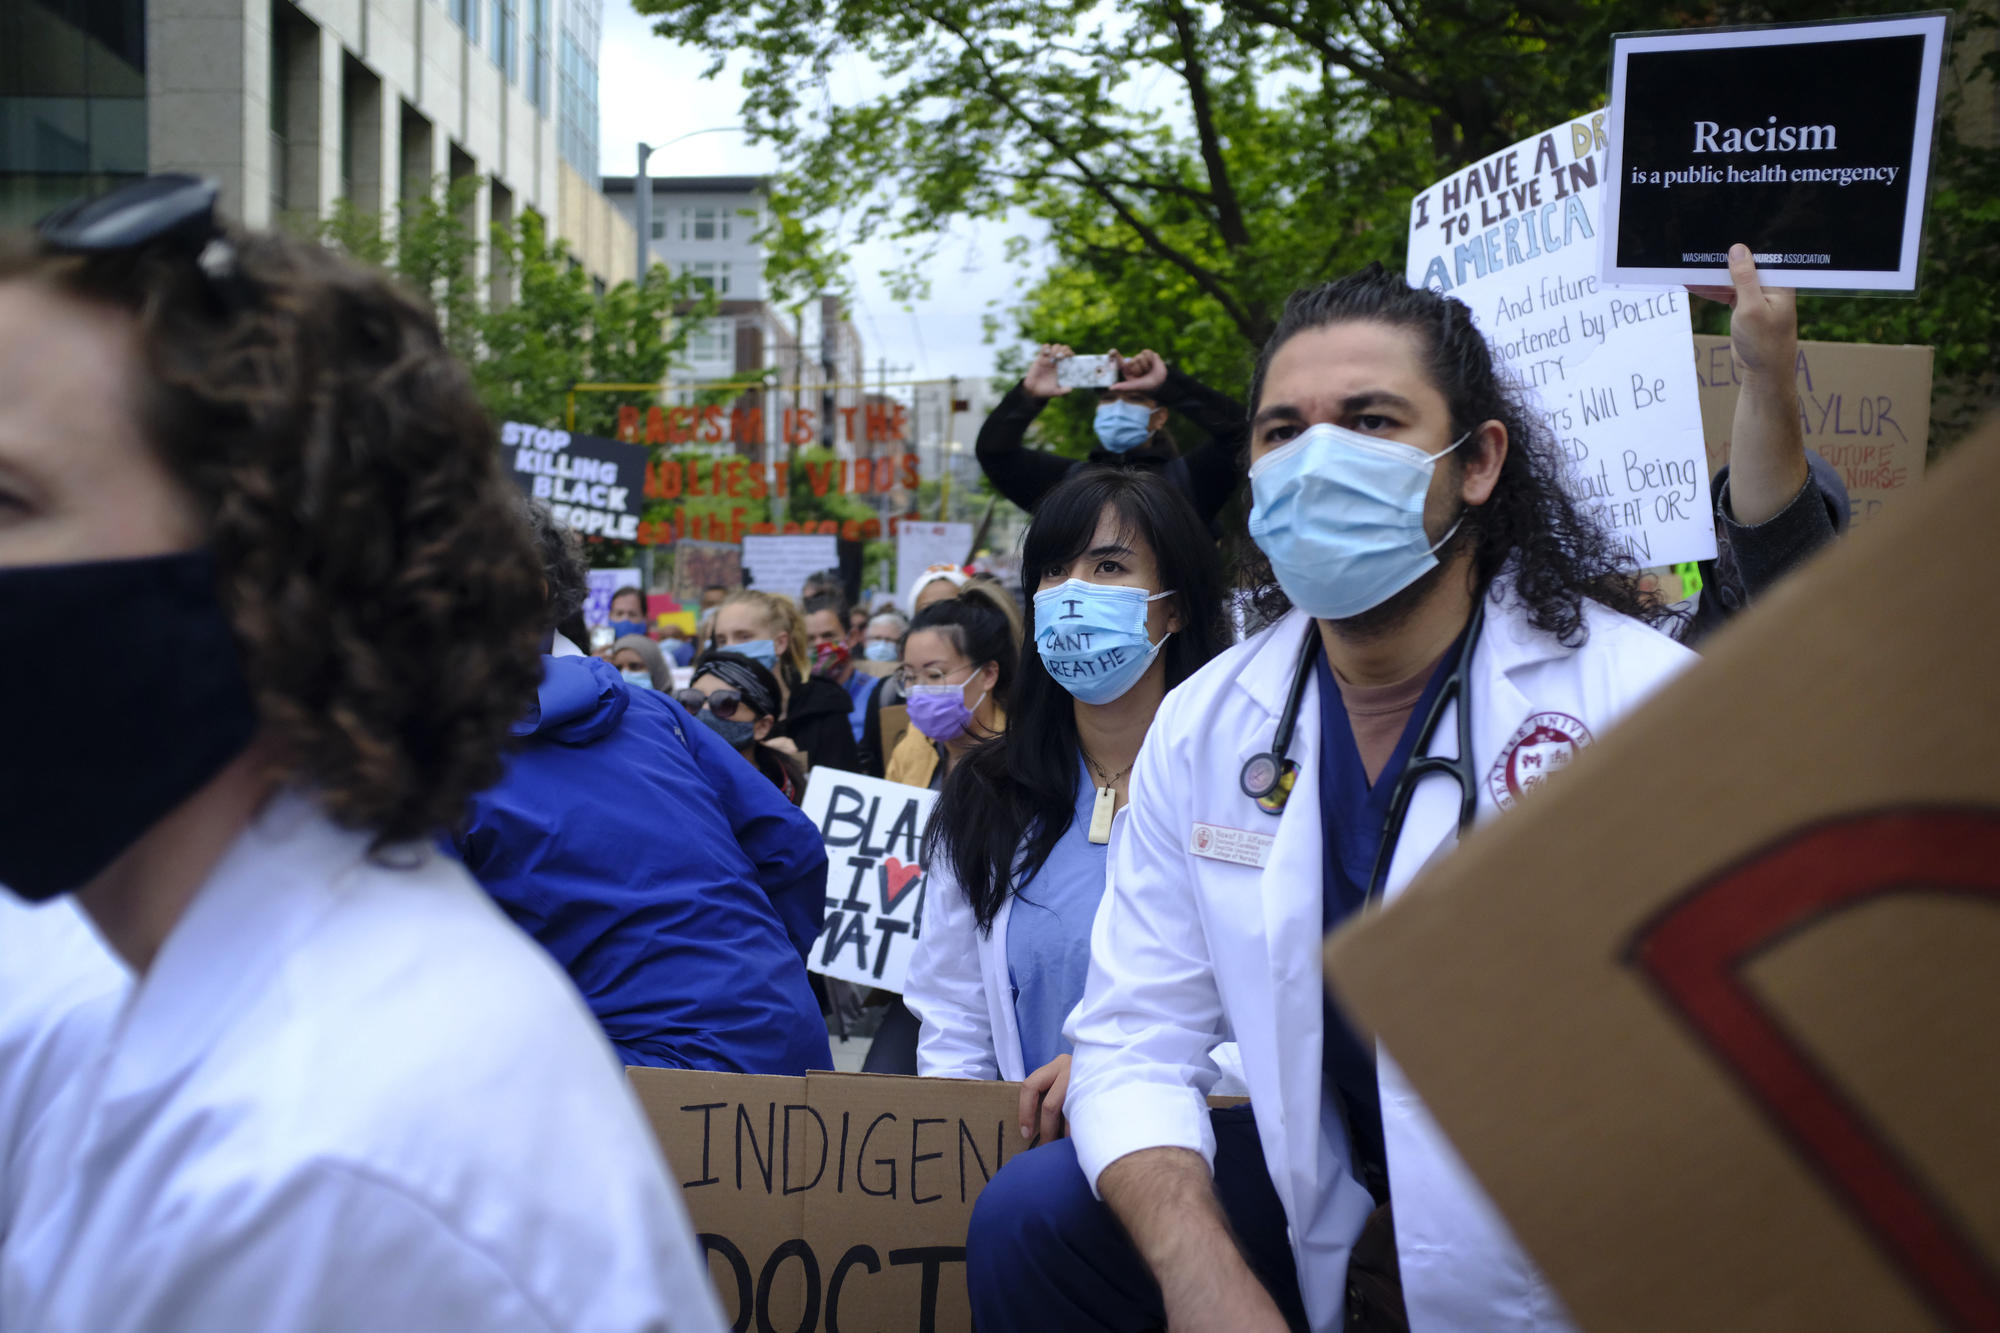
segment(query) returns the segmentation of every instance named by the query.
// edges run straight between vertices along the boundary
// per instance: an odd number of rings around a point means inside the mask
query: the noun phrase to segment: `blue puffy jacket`
[[[622,1057],[630,1064],[784,1075],[832,1067],[826,1026],[809,985],[803,961],[822,924],[827,866],[821,835],[763,775],[665,693],[630,688],[607,662],[589,657],[545,658],[538,704],[513,730],[526,740],[499,783],[473,800],[468,824],[452,841],[468,868],[511,917],[565,967]]]

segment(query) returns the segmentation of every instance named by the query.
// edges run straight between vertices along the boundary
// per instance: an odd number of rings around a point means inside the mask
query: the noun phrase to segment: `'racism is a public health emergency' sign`
[[[549,504],[555,519],[583,535],[623,541],[635,541],[645,501],[644,486],[648,449],[607,439],[509,421],[503,425],[501,435],[505,463],[516,484],[528,494]]]
[[[829,861],[823,930],[808,959],[809,970],[831,977],[900,993],[921,927],[926,875],[921,859],[922,838],[936,797],[931,791],[834,769],[815,768],[800,807],[821,831]]]

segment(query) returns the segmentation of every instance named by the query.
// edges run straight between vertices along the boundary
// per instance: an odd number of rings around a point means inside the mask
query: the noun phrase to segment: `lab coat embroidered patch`
[[[1505,810],[1574,760],[1581,748],[1594,742],[1590,731],[1580,720],[1560,712],[1534,713],[1516,730],[1503,747],[1488,777],[1490,793],[1498,809]]]
[[[1261,869],[1267,864],[1275,835],[1255,833],[1232,827],[1197,822],[1192,827],[1188,849],[1194,855],[1215,860],[1243,865]]]

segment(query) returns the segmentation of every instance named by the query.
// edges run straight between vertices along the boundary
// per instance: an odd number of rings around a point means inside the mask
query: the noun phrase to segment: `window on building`
[[[702,261],[691,261],[683,264],[683,273],[691,277],[706,289],[720,295],[727,295],[730,290],[730,264],[726,262]]]
[[[664,220],[655,218],[650,223],[650,232],[652,240],[661,240],[665,238],[666,232],[666,224]]]
[[[492,22],[493,36],[492,57],[496,66],[504,71],[510,83],[518,83],[517,30],[518,0],[492,0]]]
[[[718,228],[716,210],[712,208],[684,208],[682,212],[681,240],[716,240]]]
[[[718,320],[708,322],[691,334],[687,347],[687,355],[691,362],[708,367],[733,367],[735,346],[733,323]]]
[[[526,71],[525,94],[532,105],[546,116],[548,111],[550,44],[548,17],[548,0],[528,0],[528,26],[526,34]]]

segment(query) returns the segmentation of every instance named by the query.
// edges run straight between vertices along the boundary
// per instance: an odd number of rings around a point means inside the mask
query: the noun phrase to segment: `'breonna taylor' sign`
[[[821,830],[829,862],[823,929],[808,958],[808,969],[824,975],[900,993],[921,926],[926,877],[920,846],[936,795],[927,790],[829,768],[814,768],[800,810]]]

